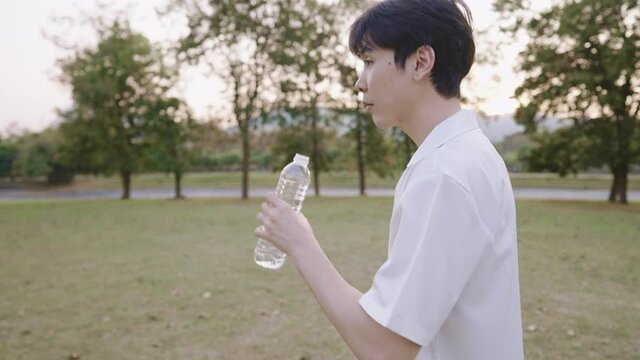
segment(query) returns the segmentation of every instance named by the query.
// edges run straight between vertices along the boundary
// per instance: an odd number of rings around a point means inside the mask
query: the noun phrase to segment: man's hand
[[[266,201],[261,204],[261,211],[256,218],[262,225],[257,227],[255,231],[255,235],[272,243],[285,253],[292,256],[302,248],[317,242],[310,224],[303,214],[295,212],[290,205],[272,193],[268,193]]]

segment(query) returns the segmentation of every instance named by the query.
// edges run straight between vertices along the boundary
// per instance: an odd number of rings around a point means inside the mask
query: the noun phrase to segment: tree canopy
[[[609,198],[611,202],[627,203],[627,175],[631,165],[640,161],[640,135],[638,129],[640,122],[640,8],[637,0],[570,0],[555,4],[539,13],[532,12],[527,2],[520,0],[496,0],[493,5],[503,16],[503,28],[517,35],[526,35],[530,41],[520,56],[519,67],[526,77],[515,93],[520,103],[515,118],[540,145],[527,154],[527,158],[533,171],[547,170],[564,174],[594,167],[608,167],[614,176]],[[544,129],[541,125],[550,115],[565,119],[565,127],[553,132]]]
[[[79,49],[71,56],[60,61],[62,72],[61,80],[72,87],[73,107],[61,113],[64,120],[60,126],[65,138],[64,153],[68,164],[72,164],[78,172],[110,175],[117,172],[121,177],[123,186],[122,198],[129,198],[131,174],[144,168],[148,161],[149,154],[156,154],[168,144],[160,142],[167,139],[162,133],[170,130],[174,115],[184,113],[180,100],[170,96],[169,91],[175,83],[177,73],[176,69],[166,66],[160,49],[152,44],[146,37],[131,30],[127,21],[117,20],[107,27],[98,29],[99,39],[97,46]],[[167,156],[159,156],[161,160],[168,160]]]

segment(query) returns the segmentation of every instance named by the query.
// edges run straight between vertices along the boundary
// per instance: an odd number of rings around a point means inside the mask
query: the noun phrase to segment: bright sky
[[[71,104],[70,89],[57,82],[54,78],[58,71],[55,61],[64,53],[43,36],[43,31],[50,32],[56,30],[56,26],[49,18],[53,15],[66,15],[77,16],[79,9],[91,9],[89,1],[67,0],[23,0],[0,2],[0,81],[0,135],[19,129],[38,131],[54,123],[57,118],[56,109],[68,108]],[[513,71],[515,54],[522,44],[515,44],[497,69],[475,69],[476,91],[492,95],[482,109],[489,114],[500,114],[513,112],[516,104],[511,97],[519,79]],[[210,114],[229,111],[229,104],[224,99],[224,84],[214,76],[208,76],[203,68],[189,68],[184,71],[179,89],[197,116],[204,117]],[[118,4],[120,9],[129,3],[132,27],[154,41],[165,42],[175,38],[185,29],[180,19],[158,21],[154,8],[167,2],[163,0],[149,0],[135,4],[121,0],[113,0],[111,4]],[[496,15],[491,12],[491,0],[469,0],[468,3],[474,16],[476,28],[483,28],[495,21]],[[88,31],[78,28],[65,33],[65,38],[74,41],[91,41],[85,36]],[[501,82],[497,83],[490,78],[494,72],[502,75]]]

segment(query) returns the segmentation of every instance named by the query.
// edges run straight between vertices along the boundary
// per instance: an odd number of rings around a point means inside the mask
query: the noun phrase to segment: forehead
[[[364,49],[359,58],[363,59],[371,57],[376,57],[393,56],[394,53],[393,50],[380,48],[377,47],[375,48]]]

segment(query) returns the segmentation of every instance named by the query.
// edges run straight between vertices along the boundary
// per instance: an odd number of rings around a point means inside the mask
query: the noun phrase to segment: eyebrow
[[[360,59],[364,59],[366,57],[371,56],[375,49],[374,47],[369,45],[368,43],[364,43],[360,49],[358,56]]]
[[[371,50],[365,50],[363,51],[362,51],[359,57],[360,59],[364,59],[371,56]]]

